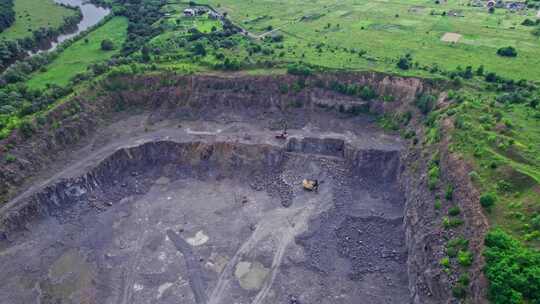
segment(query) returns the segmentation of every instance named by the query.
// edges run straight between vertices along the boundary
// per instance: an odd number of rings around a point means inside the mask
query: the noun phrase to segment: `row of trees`
[[[15,13],[13,7],[13,0],[0,0],[0,32],[9,27],[15,20]]]

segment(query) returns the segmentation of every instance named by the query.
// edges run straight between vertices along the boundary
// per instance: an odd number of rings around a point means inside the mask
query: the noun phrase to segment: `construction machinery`
[[[318,191],[319,185],[319,181],[315,179],[304,179],[302,183],[303,188],[308,191]]]

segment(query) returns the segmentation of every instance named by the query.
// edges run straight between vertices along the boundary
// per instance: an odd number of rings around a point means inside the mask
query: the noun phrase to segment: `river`
[[[95,25],[98,23],[110,13],[110,9],[97,6],[88,2],[81,0],[54,0],[56,3],[79,7],[82,13],[82,17],[81,21],[77,25],[77,27],[75,31],[61,35],[46,48],[40,51],[51,51],[55,49],[58,45],[64,41],[74,37],[78,35],[82,32]]]

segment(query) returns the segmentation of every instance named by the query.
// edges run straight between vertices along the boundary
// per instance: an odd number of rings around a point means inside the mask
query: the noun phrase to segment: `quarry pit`
[[[406,303],[409,296],[403,216],[404,198],[397,181],[403,144],[397,136],[383,133],[369,116],[336,117],[322,111],[300,121],[271,115],[243,118],[223,113],[210,120],[164,120],[147,125],[153,114],[143,113],[129,115],[101,130],[84,146],[70,154],[71,158],[60,163],[44,178],[2,207],[4,230],[0,253],[3,274],[0,279],[0,303],[192,303],[196,304],[269,303]],[[317,178],[321,184],[318,192],[305,191],[301,186],[304,178]],[[275,138],[285,125],[288,129],[288,139]],[[25,211],[18,206],[32,206]]]

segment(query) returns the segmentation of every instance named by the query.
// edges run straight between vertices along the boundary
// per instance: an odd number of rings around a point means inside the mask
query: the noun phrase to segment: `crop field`
[[[108,59],[119,51],[126,38],[127,28],[127,20],[122,17],[115,17],[105,24],[65,49],[52,63],[45,67],[43,71],[40,71],[33,75],[27,84],[32,88],[42,88],[49,84],[53,84],[62,86],[68,84],[70,79],[79,73],[86,71],[91,64],[101,62]],[[101,49],[101,41],[105,39],[109,39],[113,41],[115,45],[115,49],[111,51],[105,51]]]
[[[61,26],[63,21],[63,18],[75,15],[76,11],[55,4],[53,0],[15,0],[14,4],[14,8],[16,15],[16,20],[13,25],[0,34],[0,39],[21,39],[32,35],[32,31],[39,29],[40,27],[51,28],[57,28]]]
[[[440,5],[433,1],[411,0],[407,1],[327,0],[255,1],[225,0],[204,0],[221,12],[226,12],[235,23],[255,35],[260,35],[269,32],[280,32],[285,36],[284,45],[287,51],[283,58],[293,60],[301,59],[309,63],[328,67],[348,69],[371,69],[394,72],[397,58],[408,53],[412,55],[414,62],[422,66],[436,66],[446,70],[454,70],[459,67],[484,65],[487,71],[495,71],[505,77],[535,79],[540,79],[540,58],[537,54],[540,46],[540,39],[531,33],[536,27],[521,25],[525,19],[536,20],[537,10],[527,9],[513,12],[504,8],[498,8],[490,14],[486,7],[473,7],[466,1],[440,1]],[[497,56],[497,49],[508,46],[516,47],[519,55],[515,58]],[[457,42],[445,42],[441,39],[447,33],[461,35]]]

